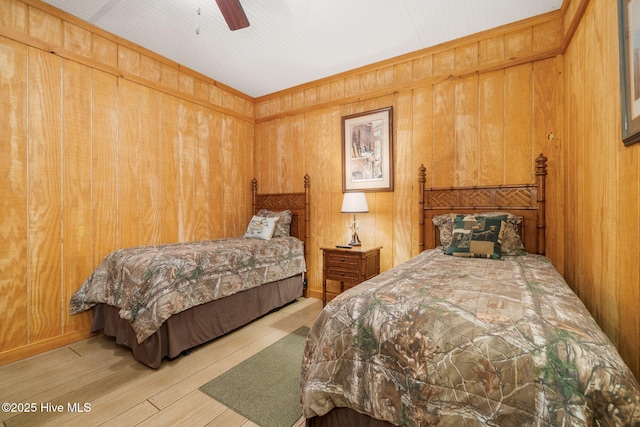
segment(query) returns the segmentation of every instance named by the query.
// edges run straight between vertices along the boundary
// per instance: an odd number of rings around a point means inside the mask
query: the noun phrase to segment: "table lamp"
[[[353,213],[353,221],[347,226],[351,231],[352,236],[351,239],[350,246],[361,246],[361,242],[358,236],[357,232],[359,228],[359,223],[356,218],[356,213],[365,213],[369,212],[367,201],[364,192],[345,192],[341,212],[344,213]]]

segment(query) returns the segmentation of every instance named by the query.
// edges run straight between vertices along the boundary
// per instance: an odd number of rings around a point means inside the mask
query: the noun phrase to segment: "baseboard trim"
[[[0,365],[3,365],[33,356],[51,350],[95,336],[96,334],[86,331],[75,331],[62,335],[33,343],[6,351],[0,352]]]

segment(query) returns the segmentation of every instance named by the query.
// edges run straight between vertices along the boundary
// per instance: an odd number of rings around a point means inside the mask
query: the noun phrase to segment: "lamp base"
[[[351,242],[348,244],[351,246],[361,246],[361,242],[357,234],[357,233],[354,232],[352,236]]]

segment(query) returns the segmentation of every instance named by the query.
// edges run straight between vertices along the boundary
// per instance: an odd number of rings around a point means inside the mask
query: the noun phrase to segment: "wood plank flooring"
[[[106,425],[131,426],[187,425],[192,426],[255,426],[255,424],[198,390],[200,386],[283,337],[303,325],[310,327],[322,308],[321,299],[300,299],[233,332],[194,349],[190,355],[164,361],[159,369],[153,370],[134,360],[129,349],[116,345],[113,339],[101,335],[39,355],[0,367],[0,403],[8,402],[32,407],[35,411],[31,413],[0,412],[0,423],[3,427],[16,426],[91,426]],[[84,412],[70,411],[69,405],[82,409],[88,405]],[[301,427],[304,423],[302,418],[295,425]]]

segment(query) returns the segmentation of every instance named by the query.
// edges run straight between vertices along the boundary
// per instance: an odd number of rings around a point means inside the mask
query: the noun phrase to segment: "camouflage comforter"
[[[447,256],[437,249],[423,252],[409,261],[341,294],[325,307],[309,333],[303,359],[301,382],[301,399],[305,418],[325,414],[334,407],[345,407],[397,425],[481,426],[490,425],[515,426],[588,426],[593,425],[640,426],[640,386],[593,318],[547,258],[535,255],[507,257],[503,260],[472,259]]]
[[[71,313],[74,314],[88,309],[97,303],[105,303],[120,308],[120,316],[130,321],[139,343],[156,332],[165,320],[172,315],[198,305],[267,283],[299,274],[306,271],[303,242],[293,237],[282,237],[269,240],[238,238],[231,238],[194,242],[127,248],[110,253],[71,298]]]

